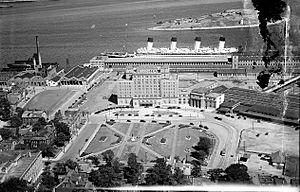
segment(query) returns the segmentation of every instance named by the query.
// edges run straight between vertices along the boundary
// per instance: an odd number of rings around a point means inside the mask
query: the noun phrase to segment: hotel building
[[[178,88],[179,80],[177,75],[171,75],[169,66],[165,65],[161,66],[149,65],[142,65],[135,68],[131,66],[127,66],[125,74],[118,80],[117,86],[118,104],[121,105],[144,106],[152,106],[168,104],[178,104],[178,100],[179,94]]]

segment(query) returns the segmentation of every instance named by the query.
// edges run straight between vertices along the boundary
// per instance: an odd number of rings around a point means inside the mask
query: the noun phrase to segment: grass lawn
[[[123,123],[117,122],[113,125],[113,129],[114,128],[123,133],[126,134],[129,128],[130,124],[131,123]]]
[[[143,128],[140,123],[133,123],[133,126],[130,134],[130,138],[133,134],[134,137],[138,136],[141,137],[142,136],[141,133]]]
[[[76,91],[62,89],[60,90],[47,90],[42,92],[35,96],[26,104],[24,108],[27,109],[33,109],[44,110],[48,112],[48,114],[52,114],[58,108],[62,105],[76,93]]]
[[[147,134],[153,132],[157,130],[162,129],[162,126],[161,125],[154,123],[156,124],[150,123],[152,124],[148,123],[146,126],[146,129],[145,134]]]
[[[190,153],[188,153],[187,152],[188,150],[193,151],[192,146],[196,144],[199,140],[199,137],[204,137],[206,136],[205,133],[199,131],[191,128],[184,128],[178,130],[177,141],[176,146],[176,150],[175,154],[181,158],[185,158],[187,153],[188,157]],[[188,140],[187,138],[188,136]]]
[[[118,140],[118,138],[119,137],[115,136],[115,132],[108,128],[103,126],[104,127],[101,127],[91,142],[85,151],[85,153],[92,153],[101,151],[106,149],[107,148],[112,147],[111,143],[112,143]],[[100,138],[104,136],[107,137],[105,141],[103,142],[100,141]]]
[[[147,146],[151,149],[163,156],[168,157],[170,154],[171,156],[172,147],[174,136],[174,129],[169,129],[162,131],[155,134],[154,134],[155,136],[148,139],[148,143],[152,144],[150,145],[152,146]],[[160,143],[162,138],[165,138],[167,143],[163,144]]]
[[[147,162],[145,161],[150,162],[152,160],[156,160],[156,156],[142,148],[140,148],[138,155],[137,153],[138,159],[139,160],[143,162]]]
[[[131,153],[135,153],[137,149],[139,146],[137,145],[129,145],[127,144],[124,148],[122,152],[122,154],[120,158],[120,160],[122,160],[127,161],[128,157],[129,154]]]

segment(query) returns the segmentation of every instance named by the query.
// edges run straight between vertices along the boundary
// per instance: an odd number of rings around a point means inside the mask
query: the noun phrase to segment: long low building
[[[70,71],[63,77],[60,80],[60,85],[63,86],[83,86],[88,89],[94,82],[96,78],[98,78],[101,74],[102,73],[98,67],[88,67],[80,65],[75,67]]]
[[[275,122],[295,125],[299,125],[299,118],[300,114],[299,110],[300,106],[300,95],[294,95],[290,94],[285,98],[279,94],[259,92],[260,91],[251,90],[235,87],[225,90],[224,92],[225,96],[225,102],[221,104],[217,111],[224,113],[231,112],[255,118],[262,119]],[[285,101],[286,99],[287,106],[286,110],[284,110]]]

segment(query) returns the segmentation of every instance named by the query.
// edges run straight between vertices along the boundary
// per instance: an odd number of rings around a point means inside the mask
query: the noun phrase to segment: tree
[[[79,168],[79,164],[76,162],[70,159],[69,159],[65,162],[65,166],[69,168],[69,169],[76,170],[74,169]]]
[[[127,183],[130,183],[134,185],[138,184],[139,179],[143,171],[143,167],[142,164],[137,162],[137,157],[134,153],[130,153],[128,157],[127,164],[126,168],[125,166],[123,171],[124,173],[124,179],[128,180],[127,181]]]
[[[51,173],[50,168],[51,167],[47,166],[42,174],[41,184],[38,191],[52,191],[52,189],[59,183],[57,183],[55,178],[53,174]]]
[[[56,129],[56,132],[57,134],[61,132],[65,134],[65,135],[69,137],[70,135],[70,131],[69,127],[66,123],[60,122],[55,122],[54,125]]]
[[[246,165],[237,163],[238,164],[233,164],[226,168],[225,171],[225,172],[227,175],[228,180],[232,182],[245,183],[249,183],[251,179],[248,173],[247,172],[248,169]]]
[[[172,174],[171,165],[167,165],[166,160],[163,158],[157,158],[155,162],[155,165],[151,168],[147,169],[147,174],[145,179],[146,183],[146,185],[174,185],[175,183],[175,181]]]
[[[53,172],[55,176],[61,175],[65,175],[67,173],[66,166],[64,163],[56,163],[54,167],[52,168],[52,172]]]
[[[214,182],[219,181],[227,181],[226,174],[223,169],[217,168],[215,169],[211,169],[207,172],[210,176],[210,180]]]
[[[63,116],[60,110],[59,110],[55,113],[54,117],[54,121],[58,121],[59,123],[59,121],[63,120]]]
[[[55,156],[54,151],[54,149],[52,145],[42,144],[39,146],[39,148],[42,152],[42,156],[43,158],[46,157],[50,158],[48,157],[53,157]]]
[[[42,126],[46,126],[47,124],[47,123],[44,117],[40,117],[37,122],[39,122]]]
[[[67,137],[63,132],[59,132],[61,133],[58,133],[57,137],[55,139],[55,145],[59,147],[65,146],[64,145],[66,140],[67,142],[69,139],[68,135]]]
[[[13,127],[20,127],[23,123],[21,118],[17,115],[14,115],[11,117],[9,123],[10,121],[10,126]]]
[[[6,140],[14,136],[12,131],[8,129],[0,129],[0,134],[3,140]]]
[[[32,129],[32,131],[37,132],[44,128],[44,126],[38,121],[34,123]]]
[[[6,121],[10,119],[11,115],[11,106],[8,100],[7,99],[2,97],[1,99],[0,97],[0,120],[2,120]]]
[[[98,170],[92,170],[89,175],[89,181],[93,183],[96,187],[114,187],[121,186],[122,182],[122,175],[118,173],[116,173],[113,167],[106,165],[101,165]]]
[[[108,150],[102,153],[102,155],[104,160],[108,166],[111,166],[112,164],[112,162],[114,158],[114,154],[112,150]]]
[[[90,156],[86,158],[92,161],[92,165],[93,163],[96,167],[97,166],[101,163],[100,162],[97,156]]]
[[[202,165],[194,165],[191,171],[191,175],[196,178],[200,177],[202,175],[201,166]]]
[[[15,112],[21,119],[23,112],[24,114],[24,109],[20,107],[16,107]]]
[[[173,176],[176,183],[174,184],[181,185],[185,185],[189,183],[189,181],[186,175],[184,175],[182,170],[178,167],[177,166],[174,170],[174,172]]]
[[[29,186],[27,182],[18,178],[14,177],[10,178],[6,181],[2,183],[0,183],[0,191],[3,192],[33,192],[34,190],[34,188]]]
[[[222,169],[213,169],[208,171],[209,176],[210,174],[210,179],[213,181],[227,182],[236,183],[245,183],[249,184],[251,183],[251,179],[248,173],[247,172],[247,168],[245,165],[241,164],[233,164],[231,165],[225,169],[225,171]]]

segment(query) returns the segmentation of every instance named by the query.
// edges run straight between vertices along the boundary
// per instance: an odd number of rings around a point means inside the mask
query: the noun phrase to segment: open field
[[[76,91],[61,89],[57,90],[47,90],[42,92],[35,96],[26,104],[24,108],[29,109],[33,109],[44,110],[48,112],[48,114],[52,114],[54,112],[69,99],[76,93]]]
[[[268,127],[264,126],[259,126],[255,126],[254,129],[249,128],[243,131],[242,136],[242,140],[240,144],[241,149],[245,145],[246,151],[251,151],[265,153],[270,153],[278,151],[283,149],[284,152],[290,155],[294,155],[299,156],[299,131],[295,131],[293,128],[276,125]]]
[[[117,141],[119,137],[118,137],[115,135],[116,133],[107,127],[106,126],[102,126],[93,139],[85,151],[85,153],[99,152],[113,146],[115,146],[111,144]],[[105,136],[105,141],[104,139]]]

